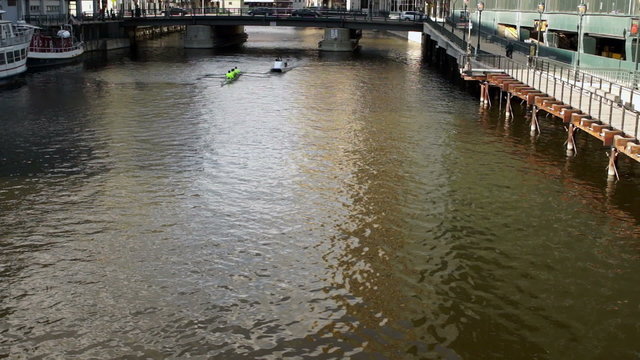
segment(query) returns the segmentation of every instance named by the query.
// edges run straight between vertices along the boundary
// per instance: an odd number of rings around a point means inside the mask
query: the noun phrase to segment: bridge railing
[[[67,14],[57,14],[53,15],[29,15],[25,16],[24,20],[29,24],[41,26],[58,25],[66,24],[69,20]]]
[[[208,8],[200,8],[196,7],[190,8],[183,8],[184,12],[179,10],[169,11],[164,9],[156,8],[154,4],[150,3],[148,8],[140,8],[138,13],[133,9],[125,9],[121,12],[123,17],[127,18],[136,17],[158,17],[162,16],[167,17],[200,16],[244,16],[267,17],[271,16],[282,17],[287,17],[292,15],[294,8],[284,8],[276,7],[268,8],[272,14],[252,15],[252,11],[256,8],[243,7],[239,8],[218,8],[214,7]],[[372,13],[370,17],[367,12],[361,11],[347,11],[326,9],[316,10],[320,14],[319,17],[326,18],[334,18],[349,19],[365,21],[376,21],[408,23],[412,22],[417,23],[421,23],[428,18],[417,18],[413,20],[404,20],[400,18],[391,18],[389,11],[377,11]],[[98,18],[100,14],[95,14],[92,18]],[[92,15],[87,15],[87,19]]]
[[[465,50],[469,44],[456,35],[452,27],[450,31],[445,22],[436,21],[427,16],[425,22],[433,27],[437,31],[442,35],[452,42],[461,49]],[[471,51],[474,51],[475,47],[471,47]]]

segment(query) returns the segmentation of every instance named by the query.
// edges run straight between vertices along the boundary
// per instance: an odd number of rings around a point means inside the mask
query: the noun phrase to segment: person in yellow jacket
[[[234,74],[237,78],[238,75],[240,75],[240,70],[236,67],[234,67],[233,72],[234,70]]]
[[[227,80],[232,80],[234,78],[234,74],[231,70],[227,72],[226,75]]]

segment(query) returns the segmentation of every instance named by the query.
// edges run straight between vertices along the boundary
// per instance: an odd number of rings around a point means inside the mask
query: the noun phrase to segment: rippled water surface
[[[637,164],[621,161],[622,181],[607,184],[605,174],[606,158],[599,144],[582,136],[577,157],[567,159],[562,146],[565,134],[558,122],[544,119],[542,135],[531,138],[522,113],[510,124],[501,119],[497,108],[481,111],[474,96],[425,65],[419,46],[381,33],[365,33],[360,54],[320,54],[315,50],[322,30],[248,28],[250,42],[236,51],[184,50],[177,35],[143,43],[136,52],[114,52],[79,65],[26,75],[25,85],[0,93],[0,356],[12,359],[161,359],[165,358],[272,359],[636,359],[640,356],[639,219]],[[295,69],[280,75],[267,74],[273,59],[278,54],[291,59]],[[222,74],[235,65],[246,73],[235,83],[221,87]]]

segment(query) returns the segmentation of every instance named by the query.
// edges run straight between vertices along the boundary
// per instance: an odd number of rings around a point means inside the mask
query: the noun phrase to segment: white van
[[[424,14],[422,12],[414,11],[405,11],[401,12],[400,17],[401,20],[420,21],[424,18]]]

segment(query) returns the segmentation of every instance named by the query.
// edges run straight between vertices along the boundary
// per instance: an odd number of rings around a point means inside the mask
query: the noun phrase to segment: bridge
[[[189,15],[185,16],[156,16],[124,18],[121,24],[125,27],[154,26],[194,25],[213,26],[277,26],[300,27],[333,28],[340,28],[362,30],[416,31],[421,32],[423,28],[423,23],[418,21],[385,20],[384,18],[365,19],[346,16],[330,16],[314,18],[308,17],[280,16],[259,16],[237,15]]]
[[[247,37],[243,26],[273,26],[325,28],[324,39],[318,43],[319,49],[325,51],[351,51],[357,48],[363,30],[386,30],[422,32],[424,24],[420,21],[408,21],[392,20],[385,18],[373,18],[369,19],[352,15],[331,15],[315,17],[301,17],[281,14],[277,15],[251,16],[240,13],[216,14],[197,14],[182,16],[148,16],[126,17],[121,20],[120,25],[128,30],[130,37],[135,37],[135,29],[141,27],[157,27],[186,26],[186,32],[184,42],[186,48],[206,48],[219,47],[238,44],[246,41]]]

